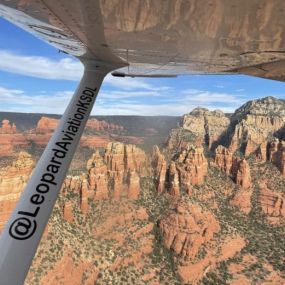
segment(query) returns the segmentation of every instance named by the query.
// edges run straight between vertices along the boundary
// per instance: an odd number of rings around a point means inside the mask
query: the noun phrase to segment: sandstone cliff
[[[281,175],[283,175],[285,178],[285,141],[277,140],[279,139],[274,139],[269,145],[269,156],[268,154],[269,159],[273,164],[277,166],[277,167],[280,171]]]
[[[251,181],[250,168],[246,160],[245,159],[241,159],[233,155],[233,154],[230,149],[229,149],[221,145],[216,148],[215,153],[215,159],[214,159],[216,166],[217,166],[227,174],[233,177],[234,181],[242,188],[244,189],[248,189],[251,185]]]
[[[195,108],[192,112],[183,116],[180,123],[180,128],[173,130],[170,134],[167,141],[167,147],[171,150],[182,150],[186,147],[189,142],[198,146],[204,143],[211,149],[218,142],[223,139],[223,137],[229,126],[230,122],[229,118],[220,110],[210,111],[204,108]]]
[[[190,131],[197,135],[199,138],[204,139],[204,142],[211,148],[213,144],[220,140],[222,136],[227,129],[230,123],[229,117],[228,119],[223,112],[219,110],[212,111],[202,108],[196,108],[188,115],[184,115],[182,119],[182,128]]]
[[[211,240],[215,233],[219,232],[220,228],[219,224],[211,212],[202,210],[202,208],[197,204],[187,203],[177,204],[175,209],[170,212],[167,216],[159,221],[159,227],[164,239],[164,242],[167,248],[173,250],[177,254],[188,259],[193,259],[198,253],[201,246]]]
[[[167,163],[165,157],[160,151],[158,146],[154,146],[152,154],[152,167],[153,169],[155,182],[157,190],[158,193],[162,193],[164,191],[165,187],[165,183],[167,167]]]
[[[208,210],[203,210],[199,204],[180,201],[173,210],[172,210],[163,218],[159,222],[159,227],[166,247],[175,253],[179,261],[177,271],[182,281],[186,283],[196,284],[200,284],[201,279],[206,275],[209,270],[213,270],[218,266],[219,262],[225,261],[235,256],[241,249],[245,247],[246,243],[245,239],[237,235],[229,235],[223,236],[222,240],[215,238],[215,234],[219,233],[221,228],[215,216]]]
[[[38,122],[35,131],[37,132],[35,133],[44,134],[48,134],[54,131],[56,128],[59,122],[59,120],[57,119],[45,117],[41,117],[41,118]]]
[[[34,162],[29,154],[25,152],[20,152],[16,161],[12,163],[12,165],[0,169],[0,210],[1,208],[0,215],[0,230],[2,229],[5,223],[9,217],[15,206],[20,196],[20,195],[26,184],[34,166]]]
[[[124,129],[122,126],[106,122],[107,121],[94,119],[89,119],[86,126],[86,130],[93,131],[123,131]],[[59,119],[57,119],[46,117],[41,117],[37,124],[36,129],[35,128],[36,133],[47,134],[54,131],[59,123]]]
[[[260,189],[259,200],[260,205],[262,209],[262,210],[267,217],[269,221],[270,222],[274,224],[282,222],[285,222],[285,195],[282,195],[282,193],[269,189],[265,181],[261,181],[259,184]]]
[[[119,199],[126,196],[129,199],[138,199],[140,191],[140,178],[146,174],[146,155],[144,151],[133,145],[127,145],[120,143],[109,143],[103,154],[96,151],[88,161],[87,164],[87,172],[79,177],[77,176],[71,176],[66,178],[63,187],[65,189],[65,193],[72,192],[80,193],[80,201],[74,201],[75,204],[80,203],[79,207],[84,213],[88,212],[89,208],[88,200],[90,200]],[[68,220],[72,220],[70,210],[73,206],[70,201],[69,204],[64,206],[63,210]]]
[[[241,148],[246,156],[256,151],[260,145],[269,140],[284,127],[285,117],[285,103],[281,100],[276,99],[272,97],[266,97],[266,98],[250,101],[235,111],[232,119],[235,124],[234,131],[231,137],[230,147],[232,151]]]
[[[23,151],[28,146],[28,142],[25,138],[22,133],[18,132],[16,125],[8,120],[4,119],[2,122],[2,127],[0,127],[0,157],[4,157],[13,156],[15,155],[15,147],[21,148]]]
[[[204,155],[204,151],[203,147],[196,147],[192,145],[188,145],[183,151],[177,153],[177,154],[167,165],[164,155],[162,155],[157,147],[154,148],[153,156],[152,157],[153,161],[152,165],[154,169],[154,176],[156,180],[156,184],[157,190],[160,193],[164,191],[165,188],[170,195],[178,197],[181,191],[182,190],[190,195],[192,191],[192,186],[197,185],[201,185],[204,181],[205,176],[207,175],[208,165],[208,161]]]
[[[2,127],[0,127],[0,134],[13,134],[17,132],[17,129],[15,124],[13,123],[11,124],[9,120],[4,119],[2,122]]]

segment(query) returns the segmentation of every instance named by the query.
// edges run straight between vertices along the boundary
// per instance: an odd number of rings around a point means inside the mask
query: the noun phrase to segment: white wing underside
[[[188,74],[224,74],[241,73],[285,81],[285,23],[284,18],[285,0],[238,0],[113,0],[0,0],[0,15],[59,49],[79,58],[115,63],[122,67],[119,71],[128,74],[143,76],[173,75]]]

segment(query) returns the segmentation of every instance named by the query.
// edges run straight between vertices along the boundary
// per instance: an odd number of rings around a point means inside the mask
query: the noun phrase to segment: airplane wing
[[[120,73],[149,77],[153,76],[189,74],[245,74],[283,81],[285,76],[284,62],[285,58],[285,23],[284,18],[285,4],[284,0],[238,0],[97,0],[0,0],[0,15],[63,51],[80,58],[94,59],[113,62],[121,65]]]
[[[19,200],[13,213],[0,237],[0,285],[21,285],[24,281],[59,192],[69,166],[105,75],[113,70],[115,76],[168,77],[183,74],[245,74],[285,81],[285,23],[284,18],[285,0],[128,0],[0,0],[0,15],[15,24],[59,49],[80,59],[85,67],[84,75],[63,116],[58,127],[47,146]]]

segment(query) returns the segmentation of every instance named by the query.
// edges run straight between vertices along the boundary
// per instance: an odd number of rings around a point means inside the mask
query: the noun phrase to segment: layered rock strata
[[[81,200],[74,203],[80,203],[80,208],[84,213],[88,212],[89,208],[88,200],[119,199],[122,197],[126,197],[129,199],[138,199],[140,191],[140,178],[146,174],[146,156],[144,151],[133,145],[127,145],[120,143],[109,143],[104,153],[95,152],[87,163],[87,173],[80,176],[73,176],[67,177],[62,188],[70,192],[78,192]],[[64,205],[64,211],[68,220],[71,220],[69,208],[73,206],[69,202],[69,205]]]
[[[14,209],[22,191],[24,188],[28,180],[34,166],[34,162],[29,154],[25,152],[20,152],[16,161],[12,163],[12,165],[0,169],[0,230],[3,228],[5,223]]]

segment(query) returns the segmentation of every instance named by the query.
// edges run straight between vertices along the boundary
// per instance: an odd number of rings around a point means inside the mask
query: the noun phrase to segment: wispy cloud
[[[194,94],[185,94],[186,96],[182,99],[197,104],[210,104],[214,103],[233,104],[239,104],[243,102],[243,100],[237,96],[230,94],[226,93],[222,93],[207,91],[201,91]]]
[[[207,95],[199,95],[194,98],[185,98],[184,95],[176,100],[172,101],[168,100],[168,94],[166,94],[157,101],[147,100],[142,102],[136,101],[136,98],[140,98],[142,96],[155,96],[160,93],[153,93],[153,91],[139,92],[129,92],[132,96],[131,98],[122,91],[114,91],[109,94],[103,92],[98,98],[92,113],[94,115],[164,115],[181,115],[189,112],[198,105],[202,107],[206,107],[212,110],[219,108],[226,112],[233,112],[238,105],[234,104],[222,106],[219,105],[224,97],[219,97],[218,94],[213,94],[212,100],[204,100],[205,96],[212,96],[208,92]],[[63,91],[50,94],[42,92],[38,94],[26,94],[23,90],[11,89],[0,87],[0,111],[13,111],[18,112],[51,113],[62,114],[64,111],[74,91]]]
[[[34,96],[28,95],[22,90],[17,90],[0,87],[0,111],[14,111],[21,112],[44,113],[55,113],[59,114],[63,113],[63,112],[67,105],[73,93],[72,91],[57,92],[53,94],[46,94],[42,93]]]
[[[4,50],[0,50],[0,70],[33,77],[40,78],[58,80],[79,80],[83,73],[83,65],[78,61],[76,61],[70,58],[64,58],[57,61],[50,59],[46,57],[38,56],[32,56],[18,55]]]
[[[16,54],[5,50],[0,50],[0,70],[17,74],[38,78],[52,80],[64,80],[79,81],[83,74],[83,66],[78,60],[67,57],[59,60],[53,60],[47,57],[39,56],[29,56]],[[129,90],[140,89],[145,90],[158,91],[169,90],[168,86],[155,87],[142,79],[125,77],[127,78],[120,78],[114,77],[109,73],[104,80],[104,85],[128,91]]]
[[[211,110],[216,109],[220,109],[226,112],[232,112],[243,103],[246,101],[246,97],[237,92],[227,93],[225,89],[220,90],[224,92],[216,92],[203,89],[182,89],[178,85],[176,89],[169,86],[160,85],[159,81],[152,81],[139,78],[117,78],[108,74],[105,79],[92,114],[109,115],[181,115],[189,112],[194,108],[198,106],[207,108]],[[81,63],[75,59],[67,57],[56,61],[46,57],[32,56],[24,56],[6,51],[0,50],[0,70],[51,80],[72,80],[72,81],[79,80],[82,75],[83,67]],[[0,87],[0,107],[1,111],[33,112],[42,113],[53,113],[62,114],[72,95],[73,91],[68,90],[47,92],[46,90],[31,94],[24,90]],[[57,84],[53,81],[52,84]]]

